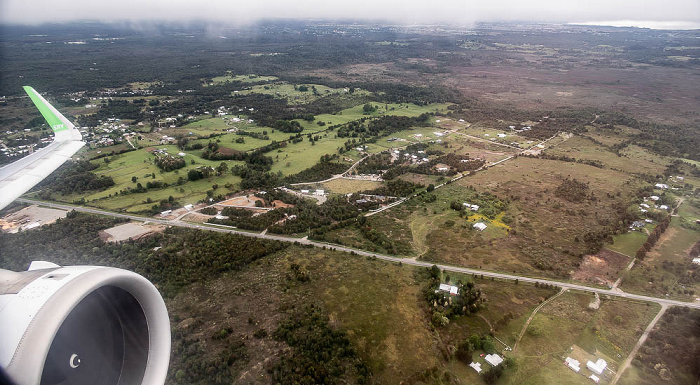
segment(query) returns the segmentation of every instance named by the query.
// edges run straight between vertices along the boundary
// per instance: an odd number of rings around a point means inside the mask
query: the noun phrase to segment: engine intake
[[[156,288],[146,279],[135,273],[115,268],[83,266],[62,267],[45,263],[33,263],[28,272],[16,273],[0,269],[0,363],[17,385],[32,384],[120,385],[143,384],[161,384],[165,382],[170,354],[170,327],[165,305]]]

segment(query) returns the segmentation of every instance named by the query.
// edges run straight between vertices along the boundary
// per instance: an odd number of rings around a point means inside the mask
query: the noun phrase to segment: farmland
[[[700,234],[700,170],[697,101],[697,32],[563,25],[487,24],[468,30],[310,22],[298,23],[270,22],[254,28],[179,31],[166,28],[154,36],[126,29],[109,46],[87,35],[83,47],[44,41],[71,42],[91,27],[35,26],[9,31],[0,44],[3,49],[0,163],[5,164],[50,142],[48,127],[20,90],[29,83],[79,127],[87,146],[28,196],[33,198],[135,214],[163,221],[164,230],[131,242],[102,244],[96,232],[121,223],[70,212],[59,223],[14,235],[0,234],[0,261],[17,270],[25,260],[15,250],[29,250],[61,263],[92,263],[125,267],[148,276],[164,294],[171,316],[174,350],[168,383],[287,383],[326,374],[333,383],[504,384],[591,383],[585,361],[603,358],[609,363],[600,383],[610,383],[661,306],[666,312],[623,374],[620,383],[696,384],[698,372],[683,352],[683,343],[693,344],[698,314],[667,300],[695,303],[700,297],[700,269],[692,261]],[[476,269],[475,275],[408,266],[415,262]],[[506,359],[500,379],[482,355],[496,352]],[[195,225],[218,230],[236,228],[242,236],[176,227]],[[622,299],[626,292],[654,296],[657,301],[641,302]],[[455,285],[462,294],[440,296],[439,284]],[[567,356],[581,361],[579,374],[561,364]],[[515,275],[508,281],[481,276],[477,271]],[[55,76],[55,58],[74,70]],[[560,289],[570,282],[600,293]],[[548,284],[523,282],[526,277],[549,279]],[[467,364],[470,359],[483,365],[481,374]],[[358,256],[368,250],[391,258]]]

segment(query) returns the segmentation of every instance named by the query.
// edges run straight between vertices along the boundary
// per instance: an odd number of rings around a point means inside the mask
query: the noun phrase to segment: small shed
[[[480,231],[482,231],[486,229],[488,227],[482,222],[478,222],[473,225],[473,228],[475,228]]]

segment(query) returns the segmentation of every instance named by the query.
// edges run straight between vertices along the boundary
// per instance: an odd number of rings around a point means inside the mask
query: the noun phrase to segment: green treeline
[[[53,193],[58,193],[62,195],[68,195],[74,193],[79,193],[92,190],[102,190],[113,186],[115,183],[111,177],[107,176],[98,176],[91,172],[99,167],[86,160],[81,160],[65,164],[39,184],[39,187],[49,187],[42,195],[46,197]]]
[[[119,220],[71,212],[67,218],[61,219],[54,224],[30,231],[13,234],[0,234],[0,267],[17,271],[26,269],[32,260],[46,260],[62,265],[103,265],[124,268],[143,275],[157,285],[163,294],[172,295],[189,284],[211,278],[224,271],[237,270],[249,263],[264,256],[281,250],[287,247],[286,243],[229,234],[180,228],[171,228],[138,241],[127,241],[115,244],[102,242],[98,232],[123,222]]]

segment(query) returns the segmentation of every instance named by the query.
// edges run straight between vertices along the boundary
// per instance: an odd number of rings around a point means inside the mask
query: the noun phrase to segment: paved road
[[[662,298],[653,297],[623,292],[619,289],[613,290],[586,286],[569,282],[544,279],[455,266],[434,263],[384,255],[334,244],[311,241],[306,239],[267,234],[253,233],[221,226],[216,227],[173,220],[163,220],[128,214],[116,213],[87,207],[39,201],[29,199],[19,198],[20,202],[67,210],[72,210],[101,215],[173,226],[235,234],[257,238],[287,242],[296,242],[317,247],[325,247],[358,255],[372,257],[391,262],[422,267],[429,267],[436,265],[441,269],[466,274],[482,275],[486,277],[492,277],[505,280],[518,280],[524,282],[554,285],[561,288],[589,292],[647,302],[653,302],[668,306],[675,306],[700,309],[700,302],[686,302]]]

